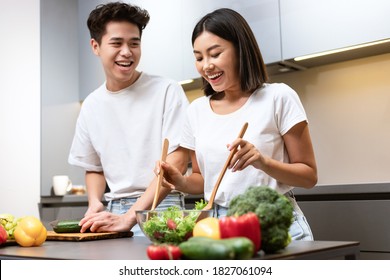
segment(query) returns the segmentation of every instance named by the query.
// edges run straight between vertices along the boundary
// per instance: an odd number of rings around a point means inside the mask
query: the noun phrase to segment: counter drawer
[[[346,241],[360,241],[360,247],[361,251],[378,252],[386,252],[390,253],[390,220],[388,219],[390,212],[390,200],[367,200],[347,201],[339,200],[337,201],[300,201],[298,202],[308,221],[312,229],[315,240]]]

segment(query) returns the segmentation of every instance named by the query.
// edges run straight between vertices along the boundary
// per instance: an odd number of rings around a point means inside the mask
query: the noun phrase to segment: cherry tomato
[[[167,244],[161,244],[159,245],[152,245],[148,246],[147,250],[147,254],[150,260],[176,260],[180,259],[181,255],[180,247],[176,246]]]
[[[167,227],[172,230],[175,230],[177,227],[176,223],[172,219],[168,219],[167,222]]]

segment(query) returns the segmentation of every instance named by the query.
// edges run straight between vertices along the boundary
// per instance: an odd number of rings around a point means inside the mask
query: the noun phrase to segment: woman
[[[267,84],[267,72],[257,42],[248,24],[241,15],[230,9],[219,9],[202,17],[195,27],[192,36],[193,51],[196,59],[196,67],[203,80],[205,96],[193,101],[188,110],[180,146],[189,149],[192,162],[192,174],[184,176],[174,167],[166,163],[161,163],[165,176],[164,186],[187,193],[203,194],[208,201],[214,185],[231,150],[237,147],[238,151],[233,158],[218,190],[215,201],[217,217],[225,216],[231,198],[242,193],[250,186],[266,185],[289,197],[294,206],[294,222],[289,231],[293,240],[313,240],[310,228],[291,191],[295,187],[311,188],[317,183],[317,169],[305,111],[296,92],[284,84]],[[245,121],[249,124],[245,135],[241,140],[236,138]],[[232,142],[226,146],[227,140]]]

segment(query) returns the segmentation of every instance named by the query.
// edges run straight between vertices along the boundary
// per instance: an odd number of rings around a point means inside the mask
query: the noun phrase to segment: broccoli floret
[[[267,253],[275,252],[286,247],[291,242],[291,237],[289,234],[289,227],[291,226],[293,217],[293,207],[288,198],[274,190],[266,186],[250,186],[244,193],[237,196],[232,199],[229,205],[228,216],[237,215],[241,215],[250,212],[255,212],[260,221],[261,232],[262,236],[262,250]]]
[[[258,203],[253,197],[247,197],[246,195],[242,194],[233,198],[230,202],[228,211],[227,215],[231,216],[232,215],[239,215],[239,216],[252,211],[257,207]]]
[[[265,231],[262,231],[262,246],[261,248],[264,252],[269,253],[275,252],[286,247],[289,243],[290,237],[288,230],[284,228],[277,225],[273,225]]]

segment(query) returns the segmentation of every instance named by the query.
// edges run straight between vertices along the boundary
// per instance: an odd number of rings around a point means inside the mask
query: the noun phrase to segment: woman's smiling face
[[[235,47],[232,43],[217,36],[210,32],[204,31],[195,39],[193,46],[193,50],[196,60],[196,67],[201,76],[205,78],[216,92],[229,91],[235,91],[240,90],[240,85],[238,69],[238,59]]]

